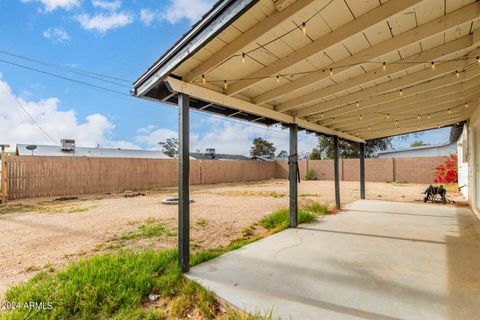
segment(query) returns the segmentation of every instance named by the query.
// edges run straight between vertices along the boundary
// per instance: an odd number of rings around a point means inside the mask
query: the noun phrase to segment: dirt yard
[[[163,198],[176,195],[174,188],[157,191],[145,192],[145,196],[126,198],[121,195],[108,195],[86,196],[76,200],[58,201],[51,199],[40,199],[10,202],[8,209],[0,207],[1,240],[0,247],[0,298],[10,285],[23,281],[42,270],[52,270],[63,266],[80,257],[123,248],[142,247],[153,248],[174,247],[176,243],[176,225],[177,207],[160,203]],[[288,207],[288,180],[272,180],[262,182],[239,184],[228,184],[192,187],[191,224],[191,241],[193,250],[227,245],[230,241],[241,236],[247,228],[275,209]],[[367,199],[376,199],[398,201],[420,201],[425,185],[389,183],[366,183]],[[334,185],[332,181],[302,181],[299,186],[300,203],[313,201],[334,206]],[[359,182],[341,182],[341,198],[343,205],[356,200],[359,196]],[[462,201],[460,194],[449,192],[449,198],[456,201]],[[149,237],[153,232],[162,237]]]

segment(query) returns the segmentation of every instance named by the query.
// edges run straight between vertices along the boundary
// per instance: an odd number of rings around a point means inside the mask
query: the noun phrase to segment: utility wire
[[[23,105],[15,96],[16,95],[11,94],[8,89],[4,84],[4,83],[0,81],[0,83],[5,92],[14,100],[16,104],[23,112],[26,116],[29,121],[34,125],[49,139],[56,145],[58,145],[58,142],[49,135],[36,121],[28,111]]]
[[[4,50],[0,50],[0,54],[1,54],[21,59],[43,65],[53,68],[91,78],[101,81],[120,86],[130,88],[126,84],[122,84],[115,81],[121,81],[125,83],[131,84],[132,81],[99,73],[96,73],[79,69],[78,70],[74,68],[59,65],[50,63],[29,57],[10,52]]]

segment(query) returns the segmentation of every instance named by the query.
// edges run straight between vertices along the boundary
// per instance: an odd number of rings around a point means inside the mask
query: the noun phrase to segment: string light
[[[368,130],[371,131],[371,127],[369,125]]]
[[[330,68],[330,77],[334,76],[333,75],[333,68]]]
[[[335,124],[335,118],[333,116],[332,121],[332,123]]]
[[[242,63],[245,64],[246,60],[246,54],[244,53],[242,53]]]
[[[360,104],[359,105],[359,101],[356,102],[356,107],[359,108]]]
[[[428,114],[427,117],[429,120],[431,118],[430,114]]]
[[[403,89],[400,89],[399,94],[401,96],[403,96]]]
[[[306,24],[304,21],[302,24],[301,30],[302,29],[303,34],[306,35],[307,33]]]
[[[468,104],[469,103],[465,102],[465,108],[468,108]]]
[[[435,70],[436,66],[435,65],[435,61],[434,63],[432,60],[431,65],[432,70]]]
[[[278,74],[276,78],[277,78],[277,84],[280,84],[280,77]]]
[[[417,126],[417,130],[420,130],[420,128],[421,127]]]
[[[420,114],[419,115],[418,113],[417,118],[419,121],[421,117],[420,118]]]
[[[451,112],[451,108],[448,109],[448,114],[449,114],[453,113]]]
[[[478,55],[476,58],[478,63],[480,64],[480,57]]]
[[[456,77],[459,78],[460,78],[460,74],[457,69],[456,73]]]
[[[386,116],[386,119],[390,119],[390,115],[388,113]]]
[[[321,119],[325,118],[324,117],[324,113],[322,111],[321,115]]]
[[[382,65],[383,71],[386,71],[386,62],[383,62],[383,67]]]
[[[227,80],[225,80],[224,83],[224,89],[227,90],[228,88]]]
[[[360,122],[361,121],[363,120],[363,116],[361,114],[359,117]]]
[[[205,84],[206,84],[206,82],[205,75],[202,75],[202,83]]]
[[[399,123],[397,119],[395,122],[395,124],[398,126]]]

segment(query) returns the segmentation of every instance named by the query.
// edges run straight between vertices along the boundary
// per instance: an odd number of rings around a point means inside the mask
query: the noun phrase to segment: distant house
[[[423,146],[407,148],[386,150],[377,152],[378,158],[394,158],[417,157],[442,156],[446,156],[457,153],[457,142],[459,138],[462,133],[463,128],[463,124],[459,124],[458,126],[452,126],[449,141],[441,144]]]
[[[141,150],[136,150],[116,148],[86,147],[75,147],[75,140],[62,140],[62,146],[23,144],[17,144],[16,151],[16,156],[30,156],[69,157],[94,157],[117,158],[137,158],[160,159],[171,159],[161,151]]]
[[[206,149],[206,153],[196,152],[192,152],[190,153],[190,157],[191,159],[200,160],[250,160],[252,159],[246,156],[231,154],[220,154],[215,152],[215,149],[209,148],[211,149]]]

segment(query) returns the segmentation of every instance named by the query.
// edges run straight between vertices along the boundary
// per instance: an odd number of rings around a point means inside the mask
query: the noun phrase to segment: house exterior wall
[[[457,152],[457,143],[452,143],[448,145],[429,148],[422,148],[410,150],[400,150],[397,152],[379,153],[379,158],[398,158],[421,157],[444,156]]]
[[[469,199],[469,162],[470,160],[468,156],[468,128],[464,125],[463,131],[457,142],[458,167],[458,183],[459,187],[461,187],[460,191],[467,200]]]

